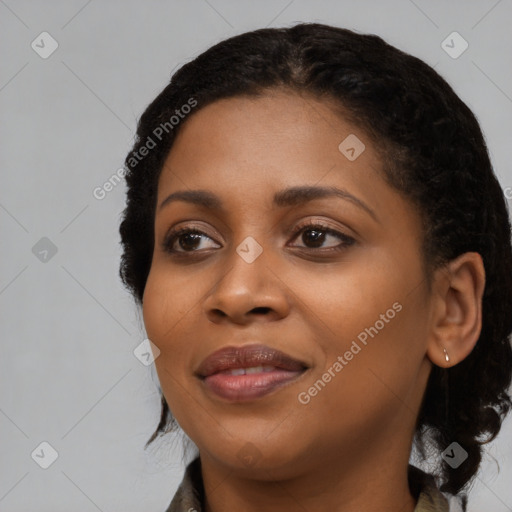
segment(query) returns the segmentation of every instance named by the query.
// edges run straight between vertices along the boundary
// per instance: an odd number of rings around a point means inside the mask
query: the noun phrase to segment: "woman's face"
[[[275,90],[259,98],[236,98],[218,101],[195,112],[183,124],[160,176],[155,221],[155,249],[143,301],[143,314],[148,337],[161,351],[155,362],[163,393],[178,423],[199,448],[201,455],[231,470],[286,476],[332,464],[356,465],[366,459],[401,457],[408,461],[412,433],[430,369],[426,354],[430,300],[422,265],[420,219],[414,208],[382,179],[382,163],[365,132],[340,118],[328,103]],[[248,347],[253,344],[266,345],[301,363],[306,369],[281,368],[215,374],[207,379],[198,375],[207,356],[226,347]],[[216,362],[240,368],[244,359],[224,357]],[[269,358],[263,364],[251,359],[245,366],[274,366]],[[206,193],[215,200],[199,201],[193,191]],[[177,197],[160,206],[172,194],[181,191],[190,195]],[[194,231],[173,237],[171,231],[184,228]],[[214,364],[209,371],[224,371]]]

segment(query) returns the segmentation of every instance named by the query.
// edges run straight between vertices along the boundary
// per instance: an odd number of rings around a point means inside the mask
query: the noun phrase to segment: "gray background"
[[[0,370],[0,511],[164,511],[182,478],[181,440],[159,443],[145,452],[143,446],[160,417],[155,368],[144,366],[132,353],[145,337],[139,313],[118,280],[119,247],[118,224],[124,201],[124,184],[117,185],[101,201],[92,194],[120,168],[133,140],[137,117],[168,81],[171,71],[224,37],[264,26],[286,26],[299,21],[319,21],[379,35],[394,45],[425,60],[443,75],[478,117],[485,132],[495,169],[508,196],[512,197],[510,140],[512,131],[511,36],[512,1],[419,1],[237,1],[233,0],[151,1],[92,0],[54,1],[0,0],[0,43],[2,62],[0,77],[1,131],[1,161],[0,216],[2,239],[0,278],[1,347]],[[508,418],[498,439],[491,444],[471,496],[470,511],[512,511],[512,422]],[[455,30],[470,44],[467,50],[455,60],[444,51],[440,43]],[[45,440],[57,450],[59,456],[47,470],[41,468],[30,455]],[[45,60],[30,45],[34,41],[48,50],[50,40],[38,37],[46,30],[60,46]],[[47,237],[58,251],[53,255],[50,247]],[[500,474],[492,456],[500,461]]]

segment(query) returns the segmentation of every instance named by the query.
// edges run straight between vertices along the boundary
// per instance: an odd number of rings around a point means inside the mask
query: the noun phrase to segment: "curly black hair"
[[[486,273],[481,334],[474,349],[461,363],[446,369],[433,365],[417,421],[414,443],[423,459],[428,441],[440,453],[455,440],[468,452],[468,459],[455,470],[439,458],[436,474],[443,492],[461,496],[464,509],[467,498],[461,491],[469,485],[479,468],[483,445],[495,438],[512,404],[508,391],[512,373],[512,265],[511,226],[504,194],[493,171],[482,132],[473,113],[439,74],[424,62],[393,47],[379,37],[316,23],[301,23],[288,28],[261,29],[235,36],[216,44],[177,71],[168,84],[141,116],[133,149],[126,158],[127,203],[120,228],[123,251],[120,269],[121,278],[140,307],[151,264],[154,241],[154,219],[158,178],[176,135],[188,116],[216,100],[239,96],[257,96],[276,88],[305,93],[339,107],[345,118],[359,126],[374,143],[382,158],[386,181],[417,207],[423,221],[423,255],[428,280],[434,270],[465,252],[476,251],[482,256]],[[176,425],[163,394],[160,423],[146,445]]]

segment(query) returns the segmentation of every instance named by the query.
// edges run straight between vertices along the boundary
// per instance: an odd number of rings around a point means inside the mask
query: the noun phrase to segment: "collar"
[[[202,480],[200,458],[198,457],[191,462],[187,466],[183,479],[174,496],[171,503],[166,512],[203,512],[204,494],[204,489]],[[408,465],[408,478],[411,491],[417,502],[414,512],[449,512],[449,506],[446,499],[436,486],[433,476],[422,471],[414,466]]]

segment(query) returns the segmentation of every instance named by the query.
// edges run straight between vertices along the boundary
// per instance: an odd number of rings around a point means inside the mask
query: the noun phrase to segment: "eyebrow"
[[[281,208],[300,205],[316,199],[336,197],[347,200],[365,211],[378,223],[378,219],[374,211],[360,199],[351,194],[347,190],[338,188],[333,186],[328,187],[308,186],[297,186],[285,189],[278,192],[274,195],[273,202],[274,205]],[[181,201],[193,204],[214,210],[223,210],[223,205],[221,199],[216,195],[209,191],[203,190],[186,190],[175,192],[166,197],[160,204],[159,209],[160,210],[170,203],[177,201]]]

